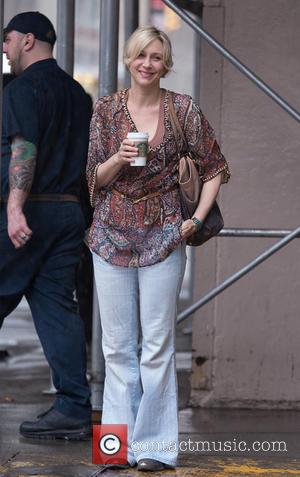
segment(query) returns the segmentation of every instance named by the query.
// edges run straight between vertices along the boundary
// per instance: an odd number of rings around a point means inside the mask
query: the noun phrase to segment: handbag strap
[[[179,154],[179,143],[178,138],[182,139],[184,145],[186,146],[186,140],[182,129],[175,111],[172,92],[169,92],[168,104],[169,108],[169,117],[173,131],[175,135],[175,139],[176,143],[177,151]]]

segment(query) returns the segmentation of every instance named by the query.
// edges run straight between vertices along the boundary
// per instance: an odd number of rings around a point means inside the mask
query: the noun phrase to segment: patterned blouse
[[[197,164],[203,181],[208,181],[222,172],[222,182],[227,182],[230,176],[228,165],[220,150],[211,127],[198,106],[192,101],[190,96],[162,90],[158,125],[156,133],[150,142],[146,166],[140,167],[124,166],[115,178],[113,182],[97,191],[95,185],[97,167],[117,152],[121,143],[129,131],[137,131],[127,107],[127,89],[110,96],[102,97],[96,102],[90,128],[90,139],[87,168],[87,176],[92,205],[94,209],[93,222],[88,235],[89,247],[104,260],[114,265],[125,267],[140,267],[152,265],[163,260],[178,246],[182,239],[180,229],[182,222],[178,184],[178,163],[181,155],[189,151]],[[186,138],[186,146],[178,140],[177,146],[169,117],[168,104],[170,94],[172,99],[177,116]]]

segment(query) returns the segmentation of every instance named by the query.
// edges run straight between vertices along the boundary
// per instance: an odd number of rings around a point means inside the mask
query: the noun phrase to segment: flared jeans
[[[93,252],[95,280],[98,294],[102,331],[102,341],[106,372],[102,420],[102,424],[128,424],[128,461],[132,466],[142,458],[152,458],[175,467],[178,453],[178,412],[175,352],[175,337],[177,301],[183,277],[186,259],[185,243],[183,243],[162,262],[139,268],[129,268],[110,265]]]

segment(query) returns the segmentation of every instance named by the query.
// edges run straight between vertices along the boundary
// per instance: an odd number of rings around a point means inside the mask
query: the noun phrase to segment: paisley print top
[[[111,264],[124,267],[138,267],[149,266],[165,259],[179,244],[182,239],[180,229],[182,222],[178,184],[178,163],[181,155],[189,151],[198,165],[202,180],[206,182],[222,172],[222,181],[227,182],[230,176],[227,163],[218,146],[213,130],[197,105],[192,101],[190,96],[162,90],[158,127],[154,137],[150,142],[146,166],[140,167],[124,166],[115,178],[113,182],[97,191],[94,186],[97,167],[117,152],[122,141],[130,131],[137,131],[127,107],[127,89],[113,95],[101,98],[96,102],[90,128],[90,140],[87,167],[87,176],[91,199],[94,210],[93,222],[88,235],[88,242],[92,251]],[[169,117],[168,106],[169,95],[171,95],[175,110],[186,138],[186,146],[179,142],[177,147]]]

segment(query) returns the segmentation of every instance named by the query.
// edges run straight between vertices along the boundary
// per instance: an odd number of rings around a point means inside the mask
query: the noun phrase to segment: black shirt
[[[53,58],[34,63],[24,70],[25,71],[5,87],[3,98],[2,155],[2,196],[7,195],[9,191],[8,169],[11,156],[11,142],[14,136],[18,135],[37,146],[37,157],[34,178],[31,190],[31,194],[48,194],[55,193],[80,195],[80,191],[85,172],[89,135],[89,125],[91,114],[91,100],[79,83],[61,69]]]

